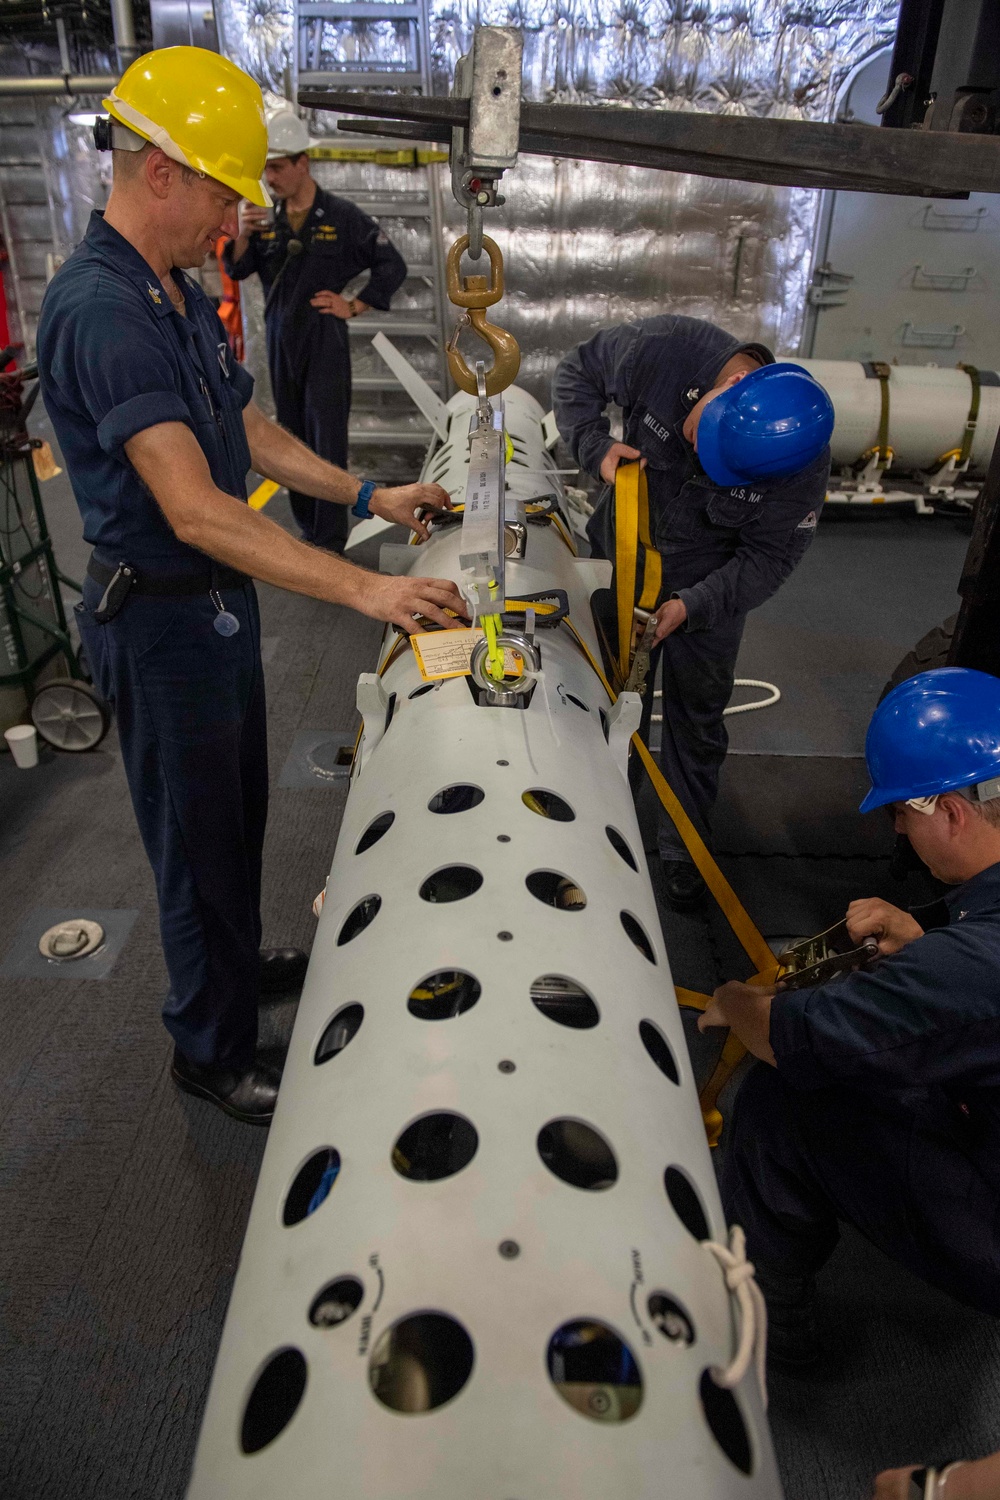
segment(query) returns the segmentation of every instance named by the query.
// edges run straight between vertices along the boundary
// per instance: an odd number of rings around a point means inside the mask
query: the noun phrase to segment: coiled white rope
[[[744,1232],[737,1224],[730,1228],[728,1246],[711,1240],[702,1241],[703,1248],[712,1253],[722,1269],[727,1288],[736,1297],[739,1313],[738,1344],[733,1359],[725,1369],[713,1368],[711,1373],[716,1385],[731,1390],[743,1380],[750,1363],[754,1359],[765,1411],[767,1406],[766,1367],[767,1311],[764,1296],[754,1277],[754,1266],[747,1258]]]
[[[728,716],[764,708],[773,705],[782,699],[780,689],[774,684],[762,680],[750,679],[734,679],[734,687],[754,687],[766,690],[770,696],[759,700],[744,704],[726,706],[723,716]],[[653,714],[651,722],[662,723],[662,714]],[[658,689],[653,693],[654,698],[662,698],[662,691]]]
[[[779,701],[781,697],[780,689],[776,685],[762,680],[750,679],[735,679],[733,687],[751,687],[765,690],[770,695],[762,699],[743,704],[727,706],[724,712],[724,716],[742,713],[771,706]]]

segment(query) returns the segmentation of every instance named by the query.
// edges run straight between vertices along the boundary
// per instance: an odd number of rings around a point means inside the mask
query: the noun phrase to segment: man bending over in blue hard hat
[[[732,982],[718,990],[699,1025],[728,1026],[760,1061],[748,1074],[737,1096],[723,1168],[723,1197],[728,1219],[741,1225],[771,1313],[770,1353],[789,1362],[808,1363],[818,1354],[812,1315],[813,1278],[835,1248],[840,1218],[851,1222],[884,1252],[957,1300],[1000,1316],[1000,680],[958,667],[920,673],[901,684],[877,707],[867,735],[866,758],[873,785],[861,808],[893,807],[895,823],[936,877],[954,887],[942,901],[913,915],[878,899],[854,901],[848,910],[848,931],[856,944],[875,936],[882,956],[870,968],[839,976],[820,986],[782,993]]]
[[[559,430],[581,468],[606,482],[588,529],[594,556],[615,558],[613,486],[619,462],[641,459],[648,477],[651,543],[663,558],[657,636],[662,645],[652,659],[641,733],[647,733],[659,656],[663,666],[662,770],[703,838],[709,839],[708,822],[728,741],[722,715],[732,691],[736,660],[747,613],[770,597],[799,562],[812,539],[826,491],[834,413],[827,393],[801,367],[776,361],[762,344],[744,343],[707,321],[665,314],[602,331],[564,357],[554,377],[553,404]],[[667,899],[680,911],[699,904],[705,888],[671,821],[662,814],[659,841]],[[612,441],[606,408],[612,402],[623,408],[624,442]]]

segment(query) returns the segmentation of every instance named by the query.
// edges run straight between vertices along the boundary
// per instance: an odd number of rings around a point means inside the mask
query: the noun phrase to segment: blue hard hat
[[[702,410],[697,431],[697,452],[705,472],[717,485],[741,486],[759,479],[787,476],[806,468],[825,449],[834,428],[834,407],[825,389],[800,366],[786,362],[772,364],[754,371],[710,401]]]
[[[990,674],[960,667],[945,667],[919,673],[895,687],[876,708],[867,731],[865,754],[872,787],[859,809],[863,812],[897,801],[931,796],[977,784],[1000,776],[1000,680]]]

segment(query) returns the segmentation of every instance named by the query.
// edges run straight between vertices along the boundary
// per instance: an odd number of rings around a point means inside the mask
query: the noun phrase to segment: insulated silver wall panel
[[[742,338],[763,340],[782,353],[799,347],[819,195],[809,190],[778,188],[588,163],[552,162],[525,157],[505,181],[506,207],[490,217],[489,229],[506,256],[508,293],[499,319],[517,335],[525,355],[518,381],[544,403],[555,363],[572,344],[621,319],[669,310],[717,320]],[[828,120],[840,86],[860,60],[892,39],[898,0],[849,0],[804,8],[784,0],[708,0],[694,7],[663,0],[639,6],[632,0],[524,0],[520,3],[432,0],[430,19],[435,92],[447,92],[457,59],[469,46],[475,24],[516,25],[524,32],[524,93],[539,101],[631,103],[635,106]],[[290,0],[221,0],[217,7],[224,49],[263,82],[280,91],[292,53]],[[405,24],[324,22],[316,34],[322,66],[405,59]],[[444,203],[448,238],[465,227],[449,195]],[[330,130],[332,117],[315,115],[313,129]]]

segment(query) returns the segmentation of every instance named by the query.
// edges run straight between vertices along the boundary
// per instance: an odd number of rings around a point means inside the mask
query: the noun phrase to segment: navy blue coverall
[[[102,626],[92,614],[105,589],[88,576],[76,618],[97,686],[115,709],[124,767],[139,828],[156,879],[162,940],[170,984],[163,1018],[181,1053],[195,1064],[245,1070],[254,1058],[259,990],[261,857],[267,806],[265,707],[255,586],[179,540],[124,452],[125,443],[145,428],[180,421],[192,430],[218,487],[244,502],[250,459],[242,413],[253,392],[253,379],[232,357],[224,330],[209,298],[179,270],[172,273],[188,304],[186,318],[175,311],[162,285],[136,249],[94,212],[85,239],[54,277],[45,295],[38,330],[38,360],[43,396],[59,441],[96,563],[110,569],[128,561],[143,581],[180,590],[175,594],[132,592],[115,618]],[[240,632],[226,639],[212,628],[218,612],[208,593],[219,578],[221,603],[240,621]],[[108,860],[115,858],[114,831],[109,831]]]
[[[826,1261],[838,1240],[838,1219],[851,1222],[885,1253],[955,1299],[996,1316],[1000,1315],[1000,863],[944,896],[945,921],[867,971],[839,977],[825,985],[774,997],[769,1034],[778,1068],[758,1063],[746,1077],[735,1102],[721,1180],[727,1218],[745,1228],[749,1258],[761,1267],[796,1276],[811,1275]]]
[[[236,281],[258,272],[264,292],[267,353],[277,420],[320,456],[345,469],[348,463],[348,424],[351,402],[351,369],[347,321],[312,307],[310,299],[320,290],[339,292],[365,269],[372,274],[357,296],[372,308],[388,312],[391,299],[406,277],[406,264],[375,221],[351,203],[319,188],[302,229],[293,232],[283,202],[276,206],[274,222],[270,229],[251,235],[246,253],[238,260],[233,260],[234,241],[227,243],[223,259],[227,271]],[[342,553],[350,530],[347,509],[290,491],[292,508],[305,540]],[[301,253],[288,255],[292,240],[303,246]]]
[[[623,441],[647,459],[651,541],[663,559],[662,590],[658,603],[676,596],[687,606],[687,621],[654,653],[641,733],[647,734],[659,656],[662,660],[663,711],[660,767],[703,838],[710,841],[709,820],[728,743],[723,714],[732,692],[736,660],[747,613],[770,597],[802,558],[814,534],[829,475],[829,448],[797,475],[735,488],[720,487],[708,478],[681,430],[686,416],[734,355],[747,352],[764,365],[775,362],[770,351],[761,344],[744,343],[707,321],[667,314],[604,330],[570,352],[558,366],[553,383],[553,407],[560,432],[580,467],[595,478],[613,441],[605,408],[613,402],[623,409]],[[613,486],[604,486],[587,529],[594,556],[614,558]],[[663,814],[659,835],[660,856],[669,862],[688,858],[672,822]]]

